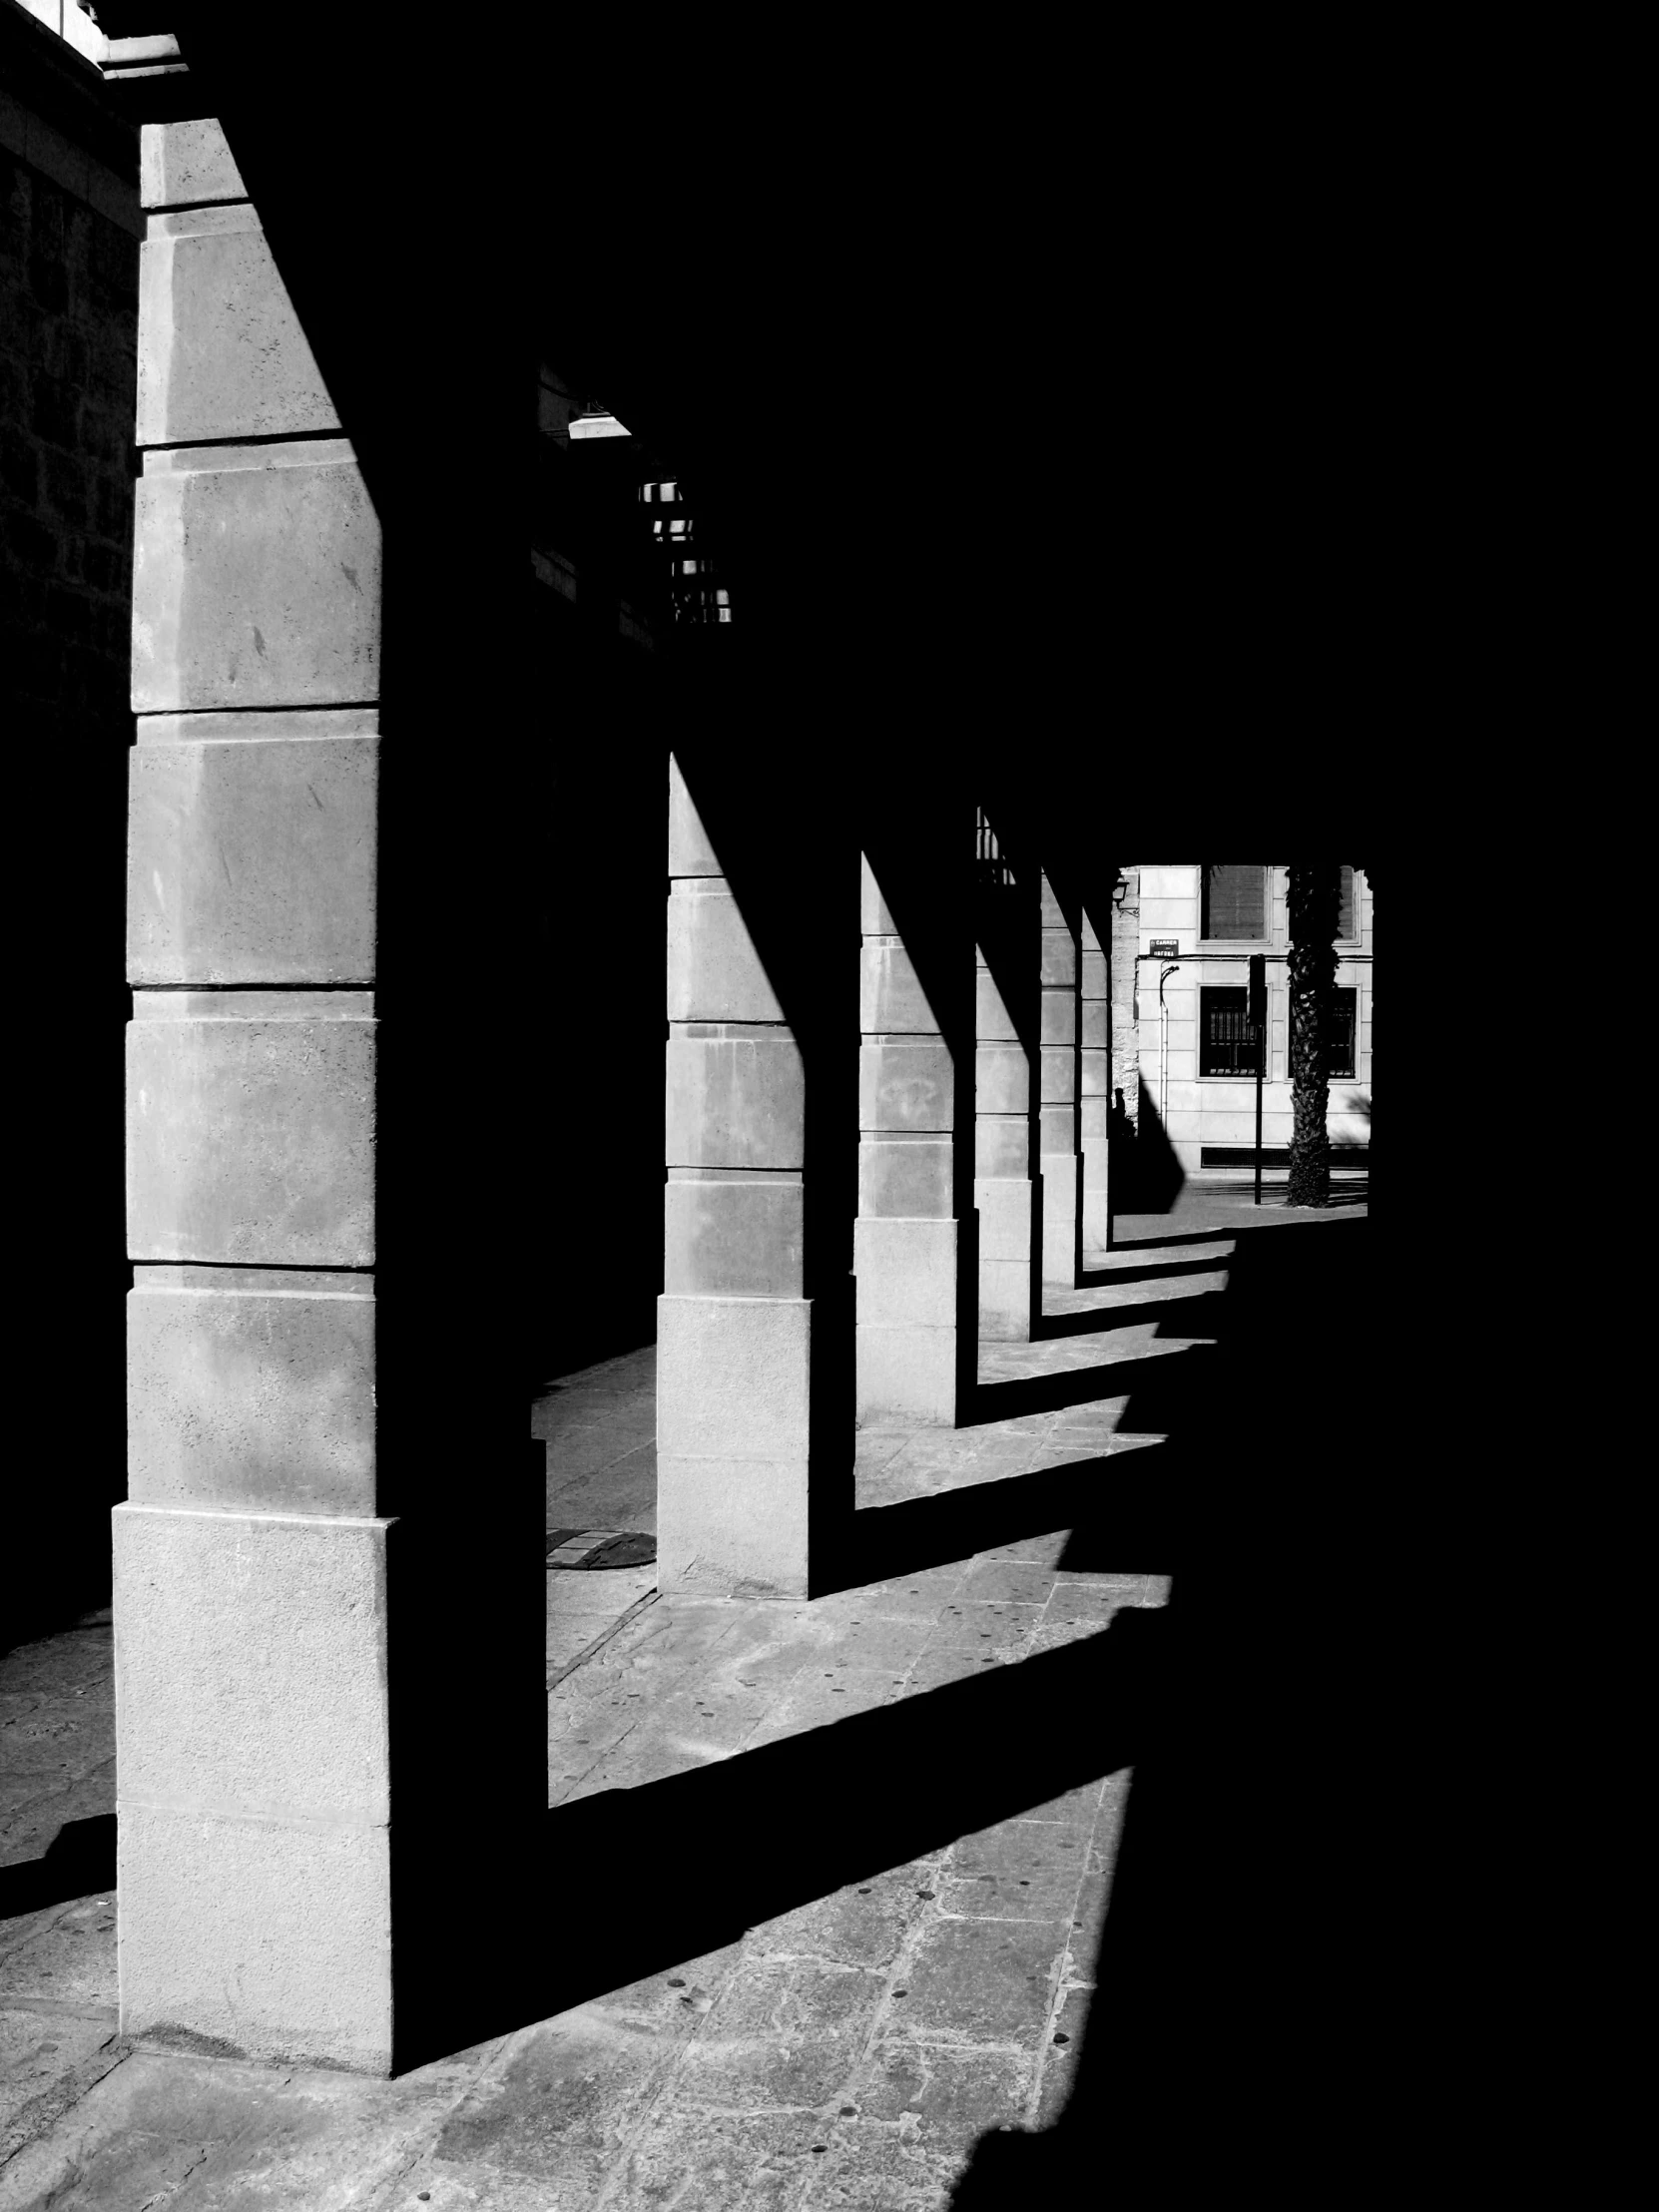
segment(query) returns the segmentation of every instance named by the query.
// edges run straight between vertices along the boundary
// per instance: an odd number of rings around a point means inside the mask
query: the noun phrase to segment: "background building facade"
[[[1135,952],[1140,1132],[1147,1136],[1150,1105],[1184,1173],[1240,1169],[1254,1157],[1256,1100],[1255,1035],[1248,1022],[1246,1002],[1251,955],[1265,957],[1268,1013],[1262,1140],[1270,1165],[1282,1171],[1292,1132],[1292,1050],[1287,991],[1287,866],[1183,863],[1143,865],[1128,872],[1138,881]],[[1344,866],[1330,1054],[1329,1130],[1335,1167],[1361,1164],[1369,1143],[1372,1075],[1372,899],[1365,869]]]

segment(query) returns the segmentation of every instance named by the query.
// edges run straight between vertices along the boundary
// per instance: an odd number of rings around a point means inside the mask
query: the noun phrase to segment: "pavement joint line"
[[[605,1630],[571,1660],[547,1677],[546,1687],[549,1692],[586,1662],[615,1637],[620,1631],[649,1606],[657,1602],[660,1592],[652,1589],[631,1605]]]
[[[83,2003],[74,1999],[60,1998],[45,1994],[15,1993],[0,1989],[0,2011],[27,2012],[47,2017],[83,2021],[89,2024],[116,2027],[119,2023],[119,2006],[93,2002]]]

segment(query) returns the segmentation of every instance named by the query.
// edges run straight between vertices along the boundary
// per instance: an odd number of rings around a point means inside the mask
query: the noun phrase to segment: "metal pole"
[[[1255,1182],[1254,1204],[1259,1207],[1262,1202],[1263,1144],[1263,1091],[1267,1022],[1263,1019],[1258,1021],[1258,1062],[1256,1077]]]

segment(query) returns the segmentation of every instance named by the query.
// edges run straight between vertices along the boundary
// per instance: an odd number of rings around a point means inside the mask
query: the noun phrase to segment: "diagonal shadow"
[[[1107,1527],[1121,1562],[1123,1544],[1157,1553],[1172,1531],[1191,1516],[1184,1483],[1172,1481],[1152,1452],[1138,1451],[1118,1454],[1085,1453],[1072,1463],[858,1511],[826,1589],[853,1589],[963,1559],[994,1548],[1061,1531],[1071,1531],[1070,1563],[1101,1553]]]
[[[1134,1239],[1120,1239],[1113,1235],[1112,1251],[1146,1251],[1187,1246],[1214,1244],[1231,1240],[1254,1224],[1234,1224],[1208,1231],[1176,1234]]]
[[[830,1725],[633,1789],[605,1791],[550,1812],[502,1880],[549,1899],[578,1873],[581,1910],[517,1916],[511,1941],[476,1941],[460,1928],[441,2003],[403,2011],[398,2071],[549,2016],[736,1941],[752,1927],[1012,1817],[1131,1763],[1158,1733],[1172,1632],[1166,1609],[1126,1609],[1097,1635]]]
[[[1169,1325],[1169,1333],[1176,1335],[1190,1334],[1207,1338],[1213,1334],[1223,1310],[1224,1291],[1212,1291],[1187,1297],[1150,1301],[1043,1317],[1033,1326],[1032,1339],[1034,1343],[1147,1325],[1150,1321]]]
[[[1149,1390],[1162,1396],[1173,1386],[1198,1391],[1207,1386],[1207,1378],[1192,1364],[1215,1349],[1207,1345],[1189,1345],[1184,1350],[1050,1374],[978,1384],[970,1411],[957,1425],[971,1427]],[[1180,1382],[1163,1371],[1173,1366],[1180,1368]]]
[[[113,1890],[117,1880],[116,1816],[113,1812],[65,1823],[43,1857],[0,1869],[0,1923],[59,1904]]]
[[[1401,1662],[1369,1561],[1400,1479],[1398,1431],[1386,1419],[1356,1419],[1376,1379],[1393,1377],[1369,1222],[1352,1217],[1314,1237],[1293,1224],[1242,1240],[1228,1280],[1229,1326],[1203,1367],[1204,1390],[1136,1391],[1125,1417],[1168,1433],[1167,1443],[1132,1455],[1139,1484],[1187,1502],[1160,1554],[1174,1569],[1182,1668],[1167,1681],[1164,1723],[1135,1766],[1084,2033],[1068,2054],[1036,2128],[983,2134],[951,2200],[952,2212],[1000,2212],[1009,2204],[1091,2202],[1102,2182],[1172,2202],[1219,2200],[1245,2170],[1272,2171],[1284,2202],[1326,2203],[1338,2159],[1373,2126],[1363,2087],[1385,2074],[1392,2008],[1377,1999],[1394,1965],[1388,1904],[1398,1826],[1377,1818],[1377,1741]],[[1109,1509],[1074,1530],[1060,1571],[1106,1570],[1127,1556]],[[1341,1451],[1341,1481],[1332,1481],[1332,1439]],[[1280,1402],[1262,1405],[1269,1379]]]
[[[1194,1259],[1164,1263],[1148,1263],[1124,1269],[1108,1268],[1085,1269],[1080,1273],[1079,1288],[1105,1288],[1200,1274],[1220,1272],[1227,1264],[1226,1255],[1216,1258]]]

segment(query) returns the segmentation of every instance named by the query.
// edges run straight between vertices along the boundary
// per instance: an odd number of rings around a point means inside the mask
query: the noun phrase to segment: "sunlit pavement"
[[[552,2017],[387,2082],[130,2046],[117,2035],[113,1893],[106,1890],[0,1919],[0,2206],[122,2205],[411,2208],[857,2207],[862,2212],[943,2207],[982,2135],[1047,2127],[1064,2105],[1085,2028],[1129,1771],[1120,1767],[811,1896],[707,1954],[680,1958]],[[957,1712],[975,1684],[1106,1634],[1121,1611],[1163,1607],[1170,1587],[1156,1560],[1124,1559],[1118,1573],[1067,1562],[1068,1531],[1059,1528],[806,1602],[653,1595],[653,1568],[549,1568],[549,1805],[570,1806],[723,1766],[740,1794],[747,1755],[808,1738],[833,1774],[840,1723],[904,1730],[907,1702],[945,1691]],[[1112,1253],[1091,1256],[1083,1289],[1049,1296],[1045,1319],[1075,1333],[981,1350],[979,1420],[952,1432],[867,1431],[858,1438],[857,1503],[872,1510],[1070,1466],[1107,1480],[1114,1456],[1159,1442],[1122,1424],[1135,1393],[1109,1392],[1111,1367],[1173,1361],[1196,1344],[1240,1229],[1353,1214],[1364,1199],[1312,1216],[1189,1185],[1172,1214],[1116,1223]],[[38,1860],[64,1824],[114,1810],[108,1622],[93,1622],[0,1659],[0,1872]],[[654,1356],[649,1348],[569,1378],[536,1404],[532,1423],[548,1442],[548,1527],[562,1533],[652,1528]],[[1058,1377],[1087,1393],[1048,1410],[998,1415],[996,1387]],[[725,1839],[662,1835],[656,1877],[672,1887]],[[784,1856],[813,1806],[780,1802],[760,1846]],[[581,1910],[582,1870],[560,1867],[537,1911]],[[512,1942],[511,1913],[488,1917],[479,1940]],[[894,1777],[870,1771],[872,1833]]]

